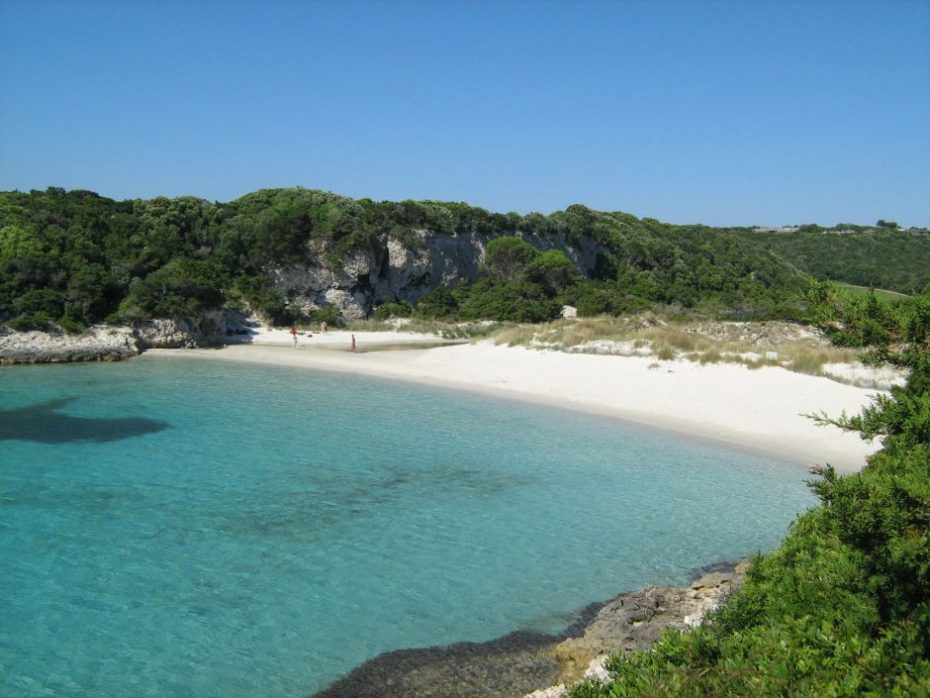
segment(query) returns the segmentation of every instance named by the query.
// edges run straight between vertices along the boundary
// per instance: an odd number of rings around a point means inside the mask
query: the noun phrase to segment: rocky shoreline
[[[15,331],[0,324],[0,365],[97,361],[118,361],[133,357],[150,348],[190,348],[208,346],[223,340],[226,335],[227,319],[221,309],[192,318],[146,320],[133,326],[118,326],[96,325],[79,334],[41,331]]]
[[[130,328],[96,326],[78,335],[35,331],[23,331],[19,332],[0,327],[0,365],[18,364],[81,362],[86,361],[118,361],[137,355],[141,350],[138,339]]]
[[[566,693],[569,686],[582,679],[607,680],[603,664],[610,654],[648,648],[669,628],[684,630],[697,625],[739,585],[748,566],[745,562],[737,564],[723,563],[699,569],[689,587],[649,586],[631,593],[623,594],[604,604],[593,604],[582,611],[576,621],[558,636],[519,631],[485,643],[464,642],[448,646],[394,651],[377,656],[318,693],[312,698],[486,698],[490,696],[509,698],[558,698]]]

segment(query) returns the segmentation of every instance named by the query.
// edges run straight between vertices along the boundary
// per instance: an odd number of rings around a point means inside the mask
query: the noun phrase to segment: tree
[[[886,437],[886,449],[901,439],[908,446],[918,442],[930,444],[930,291],[914,295],[892,308],[882,307],[871,294],[864,302],[830,284],[815,284],[808,296],[813,322],[832,337],[838,337],[842,344],[863,347],[868,351],[862,358],[872,364],[887,363],[910,370],[905,386],[893,386],[888,394],[879,394],[860,416],[832,418],[825,415],[816,416],[819,421],[862,434],[863,438]]]
[[[123,315],[131,318],[144,317],[167,317],[190,316],[222,305],[224,297],[220,290],[221,276],[215,266],[208,262],[183,258],[175,258],[163,267],[151,273],[142,280],[135,280],[131,286],[130,292],[120,309]]]
[[[110,274],[100,264],[91,264],[75,272],[68,281],[64,310],[64,314],[72,320],[80,324],[89,324],[115,310],[118,290]]]
[[[580,278],[580,273],[573,263],[560,250],[550,250],[536,256],[530,263],[528,269],[528,275],[529,279],[544,286],[549,292],[554,294],[570,285]]]
[[[485,267],[493,274],[507,281],[515,281],[526,276],[531,264],[539,253],[534,247],[519,237],[505,236],[496,239],[488,243],[485,253]]]

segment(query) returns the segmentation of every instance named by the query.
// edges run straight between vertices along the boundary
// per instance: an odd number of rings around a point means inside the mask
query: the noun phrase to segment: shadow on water
[[[60,409],[75,399],[64,398],[26,407],[9,410],[0,410],[0,440],[20,440],[51,444],[58,444],[81,441],[109,442],[160,431],[169,427],[167,422],[143,418],[96,418],[78,417],[60,413]]]

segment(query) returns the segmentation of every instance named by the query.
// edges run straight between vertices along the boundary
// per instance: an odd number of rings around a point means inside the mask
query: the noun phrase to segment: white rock
[[[330,289],[325,292],[325,297],[327,304],[334,306],[342,317],[351,320],[356,320],[365,318],[367,313],[365,308],[357,297],[345,290],[339,289]]]
[[[92,326],[82,334],[75,335],[58,332],[46,332],[34,331],[16,332],[0,326],[0,364],[29,363],[50,363],[80,361],[118,360],[134,356],[140,352],[137,339],[129,327]]]
[[[164,319],[155,319],[142,322],[136,327],[136,335],[144,347],[155,348],[189,348],[208,345],[225,338],[226,322],[222,309],[200,314],[194,318]]]
[[[894,385],[903,385],[907,379],[908,371],[889,366],[867,366],[859,362],[853,363],[832,363],[822,365],[822,371],[824,375],[837,381],[859,387],[887,390]]]
[[[585,679],[593,680],[605,685],[609,685],[611,681],[611,677],[605,665],[610,656],[605,654],[599,656],[592,660],[584,674]]]

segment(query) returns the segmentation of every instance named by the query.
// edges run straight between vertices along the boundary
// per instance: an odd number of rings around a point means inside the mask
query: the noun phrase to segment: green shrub
[[[386,303],[375,308],[372,314],[373,319],[382,320],[393,318],[409,318],[413,313],[413,306],[408,302],[404,301]]]
[[[58,324],[64,332],[71,334],[79,334],[86,329],[86,325],[79,321],[67,316],[65,316],[59,319]]]
[[[342,323],[341,318],[336,308],[331,305],[327,305],[311,311],[307,315],[307,320],[314,323],[319,324],[325,321],[329,327],[337,327]],[[296,315],[292,314],[290,317],[297,321]],[[284,322],[275,324],[288,324]]]
[[[40,311],[32,313],[24,313],[6,322],[7,326],[14,330],[21,331],[35,330],[46,331],[53,329],[54,325],[52,318],[45,312]]]
[[[221,277],[214,265],[205,261],[178,258],[130,285],[130,292],[120,309],[123,314],[134,317],[182,317],[195,315],[205,310],[217,308],[222,305],[224,297],[220,289]]]
[[[450,290],[440,287],[424,295],[419,301],[416,306],[415,313],[418,317],[430,319],[446,319],[454,317],[458,314],[459,306],[457,298]]]
[[[558,318],[561,313],[561,304],[555,299],[550,297],[540,285],[527,281],[504,281],[494,277],[485,277],[468,287],[459,287],[453,292],[458,308],[457,317],[464,320],[491,320],[515,322],[542,322]]]

